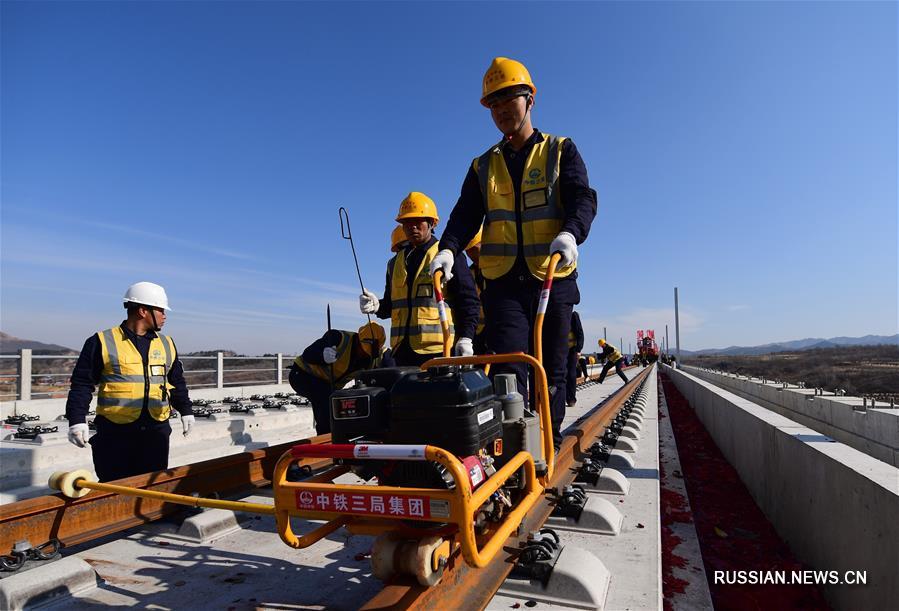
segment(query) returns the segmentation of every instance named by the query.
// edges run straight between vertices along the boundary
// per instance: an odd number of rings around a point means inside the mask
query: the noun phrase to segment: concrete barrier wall
[[[820,433],[683,371],[662,367],[689,402],[725,457],[736,470],[759,506],[798,558],[816,570],[867,571],[867,585],[824,585],[824,594],[836,609],[894,609],[899,595],[899,469],[831,439]]]
[[[759,380],[687,366],[681,370],[726,389],[744,398],[748,399],[873,457],[899,467],[899,409],[871,408],[863,409],[863,399],[859,397],[847,397],[814,395],[815,390],[792,387],[785,388],[780,383],[764,383]]]

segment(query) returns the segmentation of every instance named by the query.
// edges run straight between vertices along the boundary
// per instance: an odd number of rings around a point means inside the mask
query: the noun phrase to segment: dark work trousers
[[[289,383],[296,393],[307,398],[311,402],[315,423],[315,428],[318,435],[331,433],[330,402],[330,397],[332,390],[330,382],[321,379],[301,370],[294,365],[290,370]]]
[[[487,345],[486,336],[486,330],[476,334],[473,340],[473,350],[475,355],[482,355],[490,353]]]
[[[171,428],[168,421],[155,421],[145,410],[136,422],[125,424],[116,424],[102,416],[96,416],[95,423],[97,433],[90,438],[95,471],[100,482],[107,482],[123,478],[167,469]]]
[[[608,371],[614,366],[617,374],[618,374],[626,384],[629,380],[623,372],[622,367],[624,363],[624,359],[623,357],[612,363],[607,361],[604,365],[599,377],[599,381],[601,384],[604,380]]]
[[[567,402],[572,405],[576,400],[576,389],[578,373],[578,351],[574,348],[569,348],[567,360],[567,373],[566,388]]]
[[[420,354],[411,349],[408,342],[408,339],[404,338],[398,346],[392,350],[393,356],[396,366],[410,366],[419,367],[428,360],[438,357],[442,357],[442,353],[426,354]]]
[[[495,281],[488,280],[481,296],[485,312],[487,340],[491,351],[500,354],[514,352],[525,352],[533,355],[533,330],[542,283],[531,276],[509,274]],[[551,415],[554,441],[559,444],[562,438],[560,430],[566,407],[568,340],[573,306],[580,301],[576,280],[571,278],[563,278],[554,280],[543,325],[543,366],[548,379]],[[516,373],[519,391],[527,400],[528,367],[524,364],[498,364],[491,367],[491,377],[498,373]]]

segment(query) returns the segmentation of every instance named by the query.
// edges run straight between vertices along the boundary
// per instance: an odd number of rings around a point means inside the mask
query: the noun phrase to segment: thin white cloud
[[[88,226],[145,237],[153,240],[166,242],[184,247],[193,250],[210,254],[244,260],[256,260],[257,258],[245,253],[223,248],[201,244],[191,240],[187,240],[132,227],[114,224],[91,221],[76,221],[73,222],[80,222]]]
[[[359,288],[352,285],[334,283],[317,280],[305,277],[297,276],[262,270],[243,268],[239,268],[232,271],[239,273],[245,273],[270,278],[282,282],[291,284],[296,283],[306,284],[312,286],[335,292],[357,295],[361,292]],[[284,290],[283,285],[279,290]]]
[[[155,232],[140,228],[124,225],[97,221],[55,213],[50,216],[41,215],[35,210],[9,205],[4,203],[3,208],[8,211],[14,211],[32,216],[40,215],[41,223],[45,225],[49,222],[54,222],[67,226],[74,224],[106,230],[111,232],[122,233],[144,237],[152,240],[165,242],[200,252],[226,257],[244,260],[257,260],[257,258],[245,253],[229,249],[199,243],[199,242],[175,237],[168,234]]]
[[[80,289],[50,285],[41,285],[13,282],[3,282],[2,287],[5,289],[13,288],[51,292],[52,293],[99,297],[106,299],[121,299],[121,296],[108,291],[102,291],[86,289]]]
[[[106,271],[127,272],[134,273],[137,268],[134,263],[120,258],[91,258],[80,254],[76,256],[54,255],[21,252],[14,250],[5,252],[3,256],[3,263],[7,264],[11,262],[35,266],[49,267],[58,270]],[[177,275],[178,269],[159,265],[154,265],[153,268],[155,272]]]

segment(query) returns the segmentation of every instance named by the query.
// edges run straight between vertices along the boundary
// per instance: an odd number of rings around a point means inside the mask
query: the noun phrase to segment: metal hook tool
[[[339,213],[341,228],[341,234],[342,238],[350,242],[358,278],[360,283],[360,287],[363,293],[366,291],[362,279],[359,265],[351,230],[348,212],[342,205],[339,209]],[[370,314],[367,314],[368,324],[371,325],[371,318]]]

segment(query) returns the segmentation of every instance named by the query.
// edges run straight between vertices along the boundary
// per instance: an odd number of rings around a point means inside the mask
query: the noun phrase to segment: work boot
[[[573,407],[576,405],[577,401],[575,400],[570,400],[566,403],[567,407]]]

